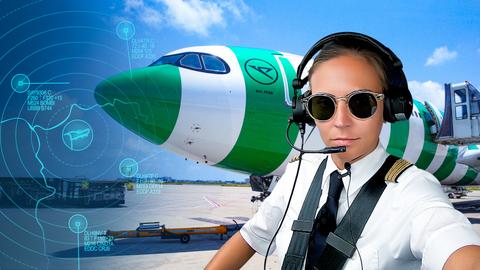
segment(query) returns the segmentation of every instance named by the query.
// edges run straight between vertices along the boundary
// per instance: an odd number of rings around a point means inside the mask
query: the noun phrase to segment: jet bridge
[[[445,107],[443,119],[441,125],[438,125],[438,119],[433,119],[432,131],[439,131],[431,134],[437,133],[435,139],[436,143],[445,144],[466,145],[471,144],[480,144],[480,92],[471,84],[467,81],[456,84],[445,84]],[[432,109],[427,106],[427,109]]]

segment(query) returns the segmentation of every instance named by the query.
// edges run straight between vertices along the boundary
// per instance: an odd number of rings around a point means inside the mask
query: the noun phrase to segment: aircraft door
[[[471,126],[472,136],[479,136],[480,134],[480,127],[479,129],[480,123],[480,93],[474,89],[473,85],[467,85],[468,89],[469,89],[470,99],[470,110]]]
[[[469,99],[470,99],[466,88],[460,88],[458,89],[453,89],[453,98],[452,109],[454,116],[453,126],[455,133],[455,137],[471,137],[471,131],[470,122]]]

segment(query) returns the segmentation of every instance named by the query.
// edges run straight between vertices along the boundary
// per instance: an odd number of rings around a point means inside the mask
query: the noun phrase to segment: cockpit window
[[[199,56],[196,54],[186,54],[180,61],[180,65],[186,67],[196,69],[202,69],[202,67]]]
[[[226,70],[225,66],[221,60],[214,56],[210,55],[202,55],[202,59],[205,66],[205,70],[209,71],[220,72],[226,72]]]
[[[175,65],[178,60],[179,59],[184,55],[182,54],[177,54],[173,55],[167,55],[162,57],[158,60],[152,64],[150,65],[153,66],[167,64],[171,64]]]
[[[224,60],[217,56],[205,53],[191,52],[178,53],[180,54],[168,55],[164,56],[159,59],[151,64],[150,66],[156,66],[168,64],[190,69],[201,72],[219,74],[226,74],[230,72],[230,68]]]

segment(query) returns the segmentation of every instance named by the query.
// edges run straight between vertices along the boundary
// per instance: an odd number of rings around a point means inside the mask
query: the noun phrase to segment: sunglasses
[[[324,93],[318,93],[307,97],[302,100],[306,108],[309,115],[313,118],[320,121],[326,121],[332,118],[335,113],[337,100],[344,100],[348,105],[348,107],[352,115],[358,119],[365,119],[369,118],[375,114],[377,107],[377,101],[384,100],[384,94],[377,93],[367,90],[362,89],[360,90],[356,90],[343,97],[336,97],[330,94]]]

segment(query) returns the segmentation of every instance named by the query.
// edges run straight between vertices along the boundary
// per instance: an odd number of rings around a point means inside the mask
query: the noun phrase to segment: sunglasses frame
[[[320,92],[313,95],[310,95],[302,99],[301,101],[304,105],[309,116],[316,120],[321,122],[325,122],[331,120],[335,114],[337,110],[337,100],[344,100],[346,103],[349,111],[351,115],[355,118],[359,120],[365,120],[371,118],[375,113],[370,116],[366,118],[360,118],[354,115],[351,110],[349,103],[350,98],[358,94],[365,93],[373,95],[376,101],[378,107],[378,101],[385,100],[385,95],[381,93],[374,92],[370,90],[366,89],[359,89],[353,91],[346,95],[341,97],[337,97],[333,95],[324,92]],[[312,98],[317,96],[321,96],[329,98],[333,101],[334,105],[334,111],[332,115],[328,119],[324,120],[319,120],[313,116],[309,109],[308,103]]]

